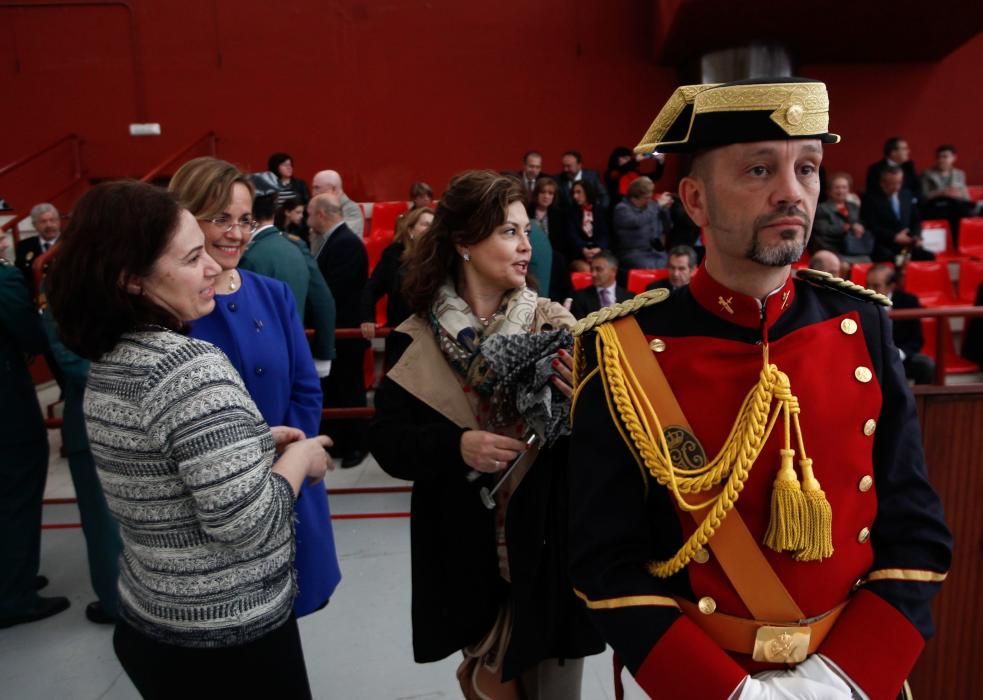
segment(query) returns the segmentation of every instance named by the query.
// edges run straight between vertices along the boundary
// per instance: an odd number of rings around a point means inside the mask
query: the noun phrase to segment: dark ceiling
[[[837,3],[813,0],[657,0],[657,36],[664,38],[656,48],[656,59],[662,66],[681,67],[710,52],[755,42],[784,44],[798,64],[831,63],[883,63],[932,61],[941,59],[983,30],[983,3],[979,0],[841,0]]]

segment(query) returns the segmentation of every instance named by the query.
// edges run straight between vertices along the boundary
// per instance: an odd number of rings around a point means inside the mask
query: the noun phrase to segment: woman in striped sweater
[[[88,435],[107,501],[120,526],[124,546],[120,564],[120,619],[113,639],[116,653],[135,686],[146,699],[274,691],[278,697],[310,697],[302,649],[291,607],[295,593],[293,503],[305,478],[321,479],[328,465],[327,437],[304,439],[301,430],[267,426],[223,352],[211,345],[185,336],[186,323],[210,313],[214,306],[214,281],[221,268],[205,253],[203,235],[194,218],[163,190],[130,181],[96,186],[78,201],[60,257],[50,273],[49,295],[65,345],[93,361],[84,403]]]

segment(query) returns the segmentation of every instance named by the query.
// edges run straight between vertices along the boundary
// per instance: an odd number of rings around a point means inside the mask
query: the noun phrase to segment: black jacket
[[[584,318],[587,314],[600,309],[600,300],[598,291],[596,287],[592,285],[575,293],[573,299],[570,309],[575,318],[580,319]],[[632,298],[634,295],[622,286],[616,284],[615,291],[615,302],[621,302]]]
[[[924,342],[920,319],[913,319],[909,320],[896,320],[892,321],[894,342],[897,347],[904,352],[906,357],[910,357],[917,353],[921,352]],[[895,291],[892,295],[893,308],[903,309],[923,308],[916,296],[902,291]]]
[[[386,247],[383,251],[380,259],[366,283],[362,293],[360,314],[362,323],[375,323],[376,317],[375,310],[376,304],[382,296],[386,296],[386,326],[394,328],[408,318],[412,312],[403,297],[401,287],[404,274],[402,259],[405,247],[402,243],[396,242]],[[386,338],[385,367],[390,367],[396,362],[409,343],[408,336],[394,331]]]
[[[371,428],[372,453],[387,474],[414,481],[411,510],[413,647],[416,662],[437,661],[479,641],[490,630],[500,606],[509,599],[513,607],[513,631],[503,666],[503,676],[508,679],[546,658],[578,658],[603,651],[603,644],[588,620],[583,605],[574,595],[566,567],[566,441],[540,454],[509,501],[506,536],[509,543],[510,585],[499,576],[495,538],[495,512],[483,507],[478,489],[494,482],[490,474],[471,484],[465,477],[469,471],[460,454],[461,428],[387,377],[376,392],[377,416]]]
[[[317,264],[335,299],[337,316],[336,321],[336,328],[356,328],[361,324],[360,311],[361,297],[368,275],[368,259],[365,246],[346,224],[341,224],[331,235],[327,242],[323,245],[316,256]]]

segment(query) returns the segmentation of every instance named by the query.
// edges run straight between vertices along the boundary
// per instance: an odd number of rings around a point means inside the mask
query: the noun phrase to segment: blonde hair
[[[231,200],[234,184],[244,184],[248,189],[252,198],[255,194],[255,188],[249,177],[240,171],[237,167],[226,161],[207,156],[193,159],[185,163],[176,171],[169,184],[168,190],[174,194],[180,206],[188,210],[196,219],[205,220],[218,216]]]
[[[428,207],[420,207],[410,211],[399,217],[397,221],[393,238],[393,242],[401,243],[408,249],[413,246],[414,240],[409,236],[409,232],[413,229],[423,215],[429,214],[433,217],[436,212]]]

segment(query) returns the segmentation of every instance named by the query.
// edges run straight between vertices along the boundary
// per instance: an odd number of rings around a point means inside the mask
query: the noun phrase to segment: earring
[[[468,252],[464,252],[462,256],[465,262],[470,262],[470,255]]]

